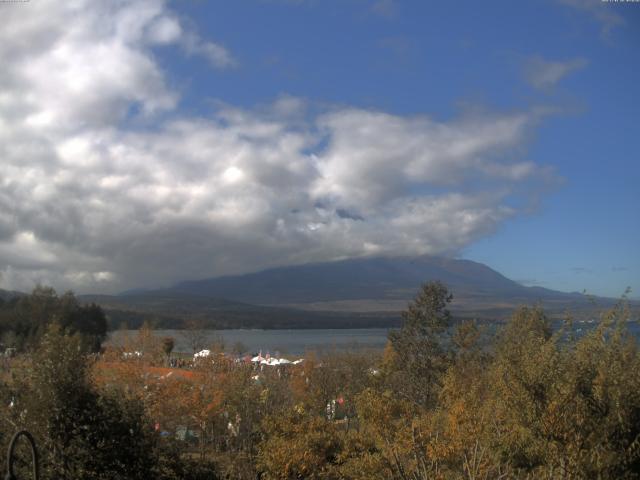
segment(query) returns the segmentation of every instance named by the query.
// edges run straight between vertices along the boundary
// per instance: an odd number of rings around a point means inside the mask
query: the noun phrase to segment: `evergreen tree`
[[[442,342],[442,337],[451,321],[451,316],[447,306],[453,297],[441,282],[430,282],[423,285],[419,293],[406,311],[402,312],[403,324],[401,330],[389,332],[389,339],[395,355],[390,379],[396,391],[402,396],[423,406],[432,405],[435,401],[442,376],[449,362],[449,354]]]

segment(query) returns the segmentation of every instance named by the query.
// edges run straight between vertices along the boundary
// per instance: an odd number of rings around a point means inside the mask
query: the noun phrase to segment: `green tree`
[[[173,337],[164,337],[161,342],[162,344],[162,349],[167,358],[168,360],[173,350],[175,345],[175,341]]]
[[[36,434],[42,455],[44,478],[103,479],[129,478],[134,479],[152,478],[155,462],[153,445],[154,441],[141,404],[118,395],[100,395],[91,382],[90,371],[91,361],[85,353],[83,339],[78,335],[69,336],[56,324],[51,324],[43,335],[41,345],[34,354],[32,367],[17,401],[17,410],[21,412],[19,422]]]
[[[240,356],[247,352],[248,351],[248,347],[242,342],[238,341],[233,344],[232,349],[232,353],[236,355]]]
[[[452,296],[444,285],[438,281],[424,284],[416,297],[402,313],[403,325],[401,330],[389,332],[389,339],[394,355],[389,379],[398,394],[423,406],[433,405],[436,400],[442,376],[449,364],[450,356],[440,339],[452,320],[447,305],[452,301]]]
[[[10,302],[1,309],[0,322],[0,332],[4,337],[10,335],[17,348],[21,350],[31,347],[35,347],[50,323],[55,322],[70,334],[77,333],[81,335],[84,343],[91,351],[96,352],[100,350],[101,343],[105,340],[107,332],[107,322],[105,314],[97,304],[82,305],[71,291],[59,297],[53,288],[38,286],[30,294]]]

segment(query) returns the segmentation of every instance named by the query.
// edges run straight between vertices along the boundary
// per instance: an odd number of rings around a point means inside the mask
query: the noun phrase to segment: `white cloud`
[[[398,6],[396,0],[376,0],[371,4],[371,9],[375,14],[383,17],[390,18],[394,17],[397,13]]]
[[[269,104],[246,110],[225,105],[208,117],[187,117],[177,110],[179,98],[168,86],[152,50],[166,44],[192,41],[201,47],[206,43],[191,34],[161,0],[136,2],[30,2],[36,10],[10,9],[9,27],[0,31],[0,159],[0,288],[30,289],[36,281],[81,291],[112,291],[132,287],[169,284],[178,280],[254,270],[271,266],[376,254],[453,253],[496,228],[504,220],[518,213],[509,201],[544,171],[525,155],[527,139],[542,117],[535,111],[471,115],[444,122],[424,116],[407,117],[349,107],[322,109],[318,115],[307,112],[305,100],[284,96]],[[123,127],[123,121],[136,107],[145,117],[144,127]]]
[[[580,58],[564,61],[550,61],[538,56],[534,56],[527,61],[524,72],[527,80],[532,86],[538,89],[548,89],[553,87],[563,78],[574,71],[579,70],[587,66],[588,62],[586,59]]]
[[[140,44],[146,24],[162,14],[162,2],[156,1],[125,3],[115,12],[104,2],[30,2],[17,8],[3,8],[3,13],[9,16],[4,21],[12,27],[0,31],[0,59],[3,65],[0,82],[3,92],[11,92],[13,102],[2,109],[3,117],[8,120],[18,121],[41,133],[90,127],[109,126],[125,117],[132,105],[137,105],[147,114],[173,108],[177,97],[166,88],[161,70]]]
[[[203,40],[198,36],[190,32],[189,34],[185,35],[182,43],[185,50],[189,55],[198,55],[204,57],[213,67],[220,68],[227,68],[236,66],[237,62],[228,50],[219,44],[212,42]]]
[[[515,170],[524,171],[530,163],[517,162],[504,165],[495,162],[501,154],[520,145],[536,120],[536,115],[524,113],[499,116],[481,116],[462,119],[448,123],[438,123],[426,117],[405,118],[378,112],[351,109],[338,111],[320,117],[319,125],[332,136],[330,146],[317,161],[321,175],[314,186],[316,195],[339,199],[348,207],[367,210],[375,208],[405,192],[408,185],[428,185],[434,187],[458,187],[479,174],[491,177],[510,176],[508,172]]]
[[[171,44],[178,41],[182,33],[182,27],[177,19],[166,16],[161,16],[161,17],[152,22],[147,28],[147,36],[150,43],[162,45]]]
[[[561,3],[568,6],[591,15],[594,19],[600,23],[602,27],[602,34],[606,36],[609,34],[612,29],[625,23],[624,18],[614,10],[615,6],[615,2],[605,2],[602,0],[557,0]]]

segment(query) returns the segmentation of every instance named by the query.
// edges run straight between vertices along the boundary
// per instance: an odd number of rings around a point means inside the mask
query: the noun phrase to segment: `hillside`
[[[583,294],[559,292],[539,287],[526,287],[510,279],[481,263],[465,260],[427,256],[409,257],[353,259],[328,263],[321,263],[271,269],[255,273],[184,282],[172,287],[172,291],[227,299],[254,304],[287,307],[314,311],[395,312],[402,310],[413,297],[422,283],[433,280],[439,280],[445,283],[454,294],[454,310],[469,316],[504,318],[517,305],[525,303],[540,303],[555,313],[567,309],[582,311],[592,308],[587,298]],[[598,299],[603,306],[612,305],[611,299]]]
[[[439,280],[448,285],[450,289],[461,294],[512,296],[527,298],[557,297],[568,298],[574,295],[533,287],[525,287],[509,279],[485,265],[468,260],[461,260],[427,256],[411,257],[353,259],[335,262],[311,264],[271,269],[255,273],[185,282],[176,285],[172,290],[259,304],[277,305],[295,303],[304,303],[361,299],[392,299],[409,300],[422,282]]]
[[[261,272],[184,282],[167,289],[153,290],[135,289],[116,295],[83,295],[81,301],[99,303],[107,312],[113,329],[124,323],[134,329],[146,320],[160,328],[180,328],[186,319],[202,321],[210,328],[334,328],[388,326],[399,326],[401,312],[415,295],[422,283],[433,280],[443,281],[455,296],[451,309],[457,318],[475,318],[485,320],[504,320],[518,305],[540,303],[552,317],[562,317],[568,310],[578,318],[592,317],[598,308],[608,308],[617,300],[604,298],[591,299],[582,294],[560,292],[538,287],[525,287],[483,264],[467,260],[422,256],[418,257],[385,257],[348,260],[269,269]],[[632,306],[637,310],[638,306],[635,301]]]
[[[24,295],[24,293],[16,291],[12,291],[1,289],[0,290],[0,299],[4,301],[9,300],[15,297],[18,297]]]
[[[108,317],[111,329],[119,328],[123,323],[129,328],[138,328],[143,322],[148,321],[156,328],[183,328],[186,322],[194,320],[205,327],[213,329],[238,328],[280,329],[289,328],[343,328],[390,327],[399,325],[399,317],[396,312],[311,312],[290,308],[253,305],[189,293],[166,290],[153,290],[116,296],[104,295],[80,295],[80,300],[86,303],[94,302],[102,306]]]

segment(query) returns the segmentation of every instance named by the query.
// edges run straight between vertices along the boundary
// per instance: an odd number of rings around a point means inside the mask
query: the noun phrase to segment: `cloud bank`
[[[33,2],[2,7],[6,26],[0,32],[0,159],[0,288],[30,289],[36,281],[78,291],[116,291],[130,287],[166,285],[181,280],[258,270],[265,267],[370,255],[452,254],[491,232],[507,219],[519,213],[520,205],[551,173],[526,158],[526,145],[545,113],[537,110],[501,113],[483,112],[442,121],[425,116],[408,117],[354,107],[309,109],[304,99],[285,96],[250,110],[226,105],[201,118],[181,114],[179,94],[171,89],[154,52],[170,44],[182,48],[185,55],[200,55],[215,68],[228,68],[237,64],[229,50],[188,30],[162,0],[132,2]]]

